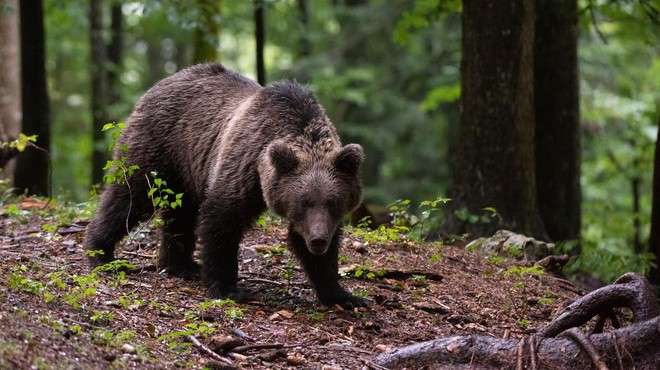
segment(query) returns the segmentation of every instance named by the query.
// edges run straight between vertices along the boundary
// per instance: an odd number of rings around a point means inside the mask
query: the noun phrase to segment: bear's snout
[[[322,255],[327,251],[331,241],[334,229],[332,217],[328,213],[327,211],[321,208],[314,209],[310,209],[307,214],[307,219],[303,228],[302,233],[309,251],[315,255]]]

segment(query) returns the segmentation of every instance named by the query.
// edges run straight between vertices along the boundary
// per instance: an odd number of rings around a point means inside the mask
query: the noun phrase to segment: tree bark
[[[577,53],[578,35],[577,0],[536,0],[536,12],[534,54],[534,104],[536,125],[535,146],[537,201],[539,211],[550,239],[558,241],[580,239],[581,219],[580,164],[579,101],[579,86]]]
[[[46,71],[45,64],[46,58],[43,0],[20,0],[20,6],[21,67],[22,85],[22,105],[23,117],[21,131],[28,136],[37,134],[37,144],[42,150],[29,146],[17,159],[15,174],[15,188],[19,191],[34,195],[50,196],[50,162],[48,152],[50,148],[50,113]]]
[[[298,9],[303,32],[301,36],[300,53],[299,51],[300,56],[305,57],[309,57],[312,53],[312,44],[309,36],[310,28],[310,13],[309,4],[308,0],[298,0]]]
[[[265,27],[264,12],[265,2],[262,0],[254,0],[254,14],[255,30],[256,52],[256,62],[257,82],[263,86],[266,82],[266,74],[264,58],[265,32]]]
[[[654,159],[653,188],[652,200],[651,223],[651,227],[649,241],[649,252],[654,254],[656,256],[655,265],[651,269],[649,273],[649,281],[657,287],[660,287],[660,145],[660,130],[658,130]],[[660,127],[660,111],[656,113],[658,119],[658,123]]]
[[[121,102],[121,94],[119,86],[119,76],[121,75],[123,54],[123,19],[122,4],[118,1],[114,1],[111,6],[111,24],[110,28],[111,38],[107,48],[108,66],[108,74],[107,78],[108,84],[108,104],[111,105]],[[120,119],[116,117],[112,120],[117,121]]]
[[[102,131],[102,127],[109,122],[107,111],[108,93],[108,71],[106,67],[107,60],[107,45],[104,37],[103,16],[103,0],[91,0],[89,12],[90,28],[91,62],[91,72],[92,93],[91,106],[93,119],[92,124],[93,153],[92,156],[92,184],[100,184],[103,180],[103,168],[109,158],[108,150],[105,144],[105,137]]]
[[[19,0],[5,0],[3,8],[0,9],[0,54],[0,142],[6,142],[16,138],[19,134],[22,114],[21,107],[20,55],[19,20]],[[14,162],[8,163],[15,153],[7,147],[0,148],[0,178],[8,178],[13,181]]]
[[[197,7],[201,14],[201,18],[198,21],[199,25],[195,28],[194,39],[193,63],[197,63],[213,61],[218,61],[221,57],[218,49],[219,43],[221,5],[220,0],[197,0]]]
[[[500,228],[504,228],[540,239],[548,239],[537,210],[534,149],[533,51],[534,31],[534,13],[533,2],[529,0],[517,0],[505,3],[497,1],[464,0],[462,19],[463,30],[461,70],[461,95],[459,126],[457,130],[456,163],[453,169],[453,182],[452,199],[441,230],[442,234],[460,235],[467,233],[473,238],[490,235]],[[484,207],[493,207],[501,217],[501,222],[489,217]]]

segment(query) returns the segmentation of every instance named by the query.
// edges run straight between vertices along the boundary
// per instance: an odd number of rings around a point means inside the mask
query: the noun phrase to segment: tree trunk
[[[19,20],[19,8],[18,0],[6,0],[0,11],[0,52],[0,142],[5,142],[17,138],[20,131],[21,115],[20,57]],[[8,148],[0,148],[0,178],[6,178],[13,179],[14,162],[8,163],[14,153]]]
[[[197,0],[197,7],[201,14],[201,18],[198,21],[199,25],[195,28],[194,39],[194,47],[193,62],[197,63],[213,61],[218,61],[220,57],[218,49],[219,43],[221,3],[219,0]]]
[[[537,201],[539,211],[550,239],[558,241],[569,240],[579,240],[581,224],[580,161],[579,100],[579,87],[577,49],[578,31],[577,0],[537,0],[534,51],[534,100],[536,127],[535,153],[536,167]]]
[[[256,64],[257,80],[260,85],[265,85],[266,81],[266,74],[264,58],[265,31],[264,10],[265,4],[264,0],[254,0],[254,15],[255,29],[256,51]]]
[[[23,118],[21,131],[27,135],[37,135],[37,144],[42,150],[30,146],[18,157],[15,172],[15,188],[19,191],[25,191],[29,194],[44,196],[50,196],[50,162],[48,152],[50,148],[50,113],[46,71],[45,67],[46,55],[43,4],[42,0],[20,0],[21,69],[22,83],[22,104]]]
[[[91,0],[89,13],[90,27],[91,61],[91,71],[92,93],[91,105],[93,121],[92,128],[93,147],[92,162],[92,184],[100,184],[103,180],[103,168],[109,158],[108,150],[105,144],[105,138],[101,128],[110,121],[107,113],[108,91],[108,72],[106,66],[107,60],[107,46],[104,38],[103,17],[103,0]]]
[[[310,13],[308,0],[298,0],[298,7],[302,31],[300,49],[300,56],[305,57],[309,57],[312,53],[312,46],[310,38]]]
[[[653,186],[651,220],[651,226],[649,242],[649,252],[654,254],[656,256],[655,265],[651,269],[648,276],[651,283],[660,288],[660,146],[660,130],[658,130],[656,142],[654,161]],[[660,127],[660,110],[656,114],[658,118],[658,124]]]
[[[108,74],[107,78],[108,84],[108,104],[113,105],[121,102],[121,94],[119,86],[119,78],[122,68],[123,46],[123,21],[122,4],[118,1],[113,1],[111,8],[111,38],[107,48],[108,68]],[[114,116],[113,120],[117,121],[120,119]]]
[[[461,110],[457,132],[456,163],[454,168],[452,200],[440,233],[453,235],[470,234],[471,238],[493,234],[497,229],[504,228],[540,239],[547,239],[536,205],[536,192],[534,148],[533,53],[534,29],[534,13],[533,2],[529,0],[517,0],[509,2],[474,0],[464,0],[462,19],[463,30],[461,70]],[[500,217],[490,217],[483,207],[493,207]]]

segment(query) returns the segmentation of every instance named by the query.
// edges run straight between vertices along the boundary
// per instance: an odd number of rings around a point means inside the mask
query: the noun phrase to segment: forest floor
[[[511,258],[466,251],[461,241],[448,245],[413,242],[391,230],[376,232],[348,228],[342,245],[340,263],[343,287],[369,299],[371,307],[352,310],[321,306],[298,264],[286,249],[286,226],[270,222],[256,227],[242,241],[239,288],[250,292],[255,299],[246,303],[208,300],[200,281],[177,279],[155,271],[156,234],[146,228],[117,248],[117,255],[138,267],[128,273],[99,273],[90,271],[81,244],[86,222],[63,209],[27,200],[1,208],[0,215],[0,369],[126,369],[223,368],[217,356],[229,359],[243,369],[286,368],[333,369],[358,369],[368,367],[376,354],[396,347],[447,336],[475,334],[518,339],[544,326],[579,295],[555,278],[521,267],[521,262]]]

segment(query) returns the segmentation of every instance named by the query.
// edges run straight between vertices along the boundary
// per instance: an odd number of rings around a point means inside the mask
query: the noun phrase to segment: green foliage
[[[357,267],[354,271],[354,277],[360,279],[373,279],[377,277],[382,277],[387,271],[384,269],[377,270],[370,266],[366,265],[362,265]]]
[[[388,242],[397,242],[405,238],[405,233],[407,233],[409,229],[404,226],[399,226],[389,227],[385,225],[380,225],[377,229],[373,230],[361,227],[352,229],[352,233],[356,236],[362,238],[367,244],[384,244]]]
[[[582,256],[573,259],[565,269],[572,274],[590,274],[610,283],[626,271],[644,272],[649,270],[652,259],[645,253],[650,229],[650,210],[652,190],[652,168],[660,104],[657,92],[660,88],[660,38],[655,26],[651,25],[644,2],[615,2],[603,0],[581,2],[581,7],[590,8],[581,19],[582,27],[579,54],[580,62],[581,118],[583,125],[582,177]],[[638,184],[640,211],[634,213],[633,182]],[[638,231],[643,250],[641,254],[634,251],[634,239]],[[640,228],[635,230],[635,221],[639,222]],[[613,76],[606,79],[602,76]]]
[[[38,135],[32,135],[28,136],[20,132],[18,139],[14,140],[8,142],[0,141],[0,149],[6,148],[15,149],[20,152],[23,152],[28,146],[32,145],[36,142]]]
[[[167,188],[167,184],[166,181],[158,177],[158,173],[155,171],[151,171],[150,175],[153,179],[153,183],[149,183],[148,197],[150,198],[155,209],[166,209],[168,208],[175,209],[182,206],[182,201],[183,193],[176,193],[171,189]]]
[[[225,319],[232,322],[236,320],[242,319],[244,314],[244,308],[238,307],[232,299],[227,298],[225,299],[219,299],[203,301],[197,305],[200,310],[200,316],[202,320],[204,320],[205,312],[211,308],[223,308],[224,318]],[[199,332],[199,334],[207,334],[209,333]],[[201,326],[197,326],[197,328],[203,328]]]
[[[473,224],[486,224],[491,222],[495,219],[499,219],[499,215],[496,210],[492,207],[486,207],[481,210],[487,212],[480,215],[471,213],[467,207],[463,207],[453,212],[459,220]]]
[[[108,160],[103,169],[105,172],[103,179],[106,184],[111,184],[115,183],[122,184],[127,182],[128,178],[132,176],[139,166],[132,164],[127,164],[125,154],[128,150],[128,145],[122,142],[117,150],[116,147],[121,132],[125,127],[125,123],[109,123],[103,126],[102,130],[110,132],[111,141],[109,145],[110,150],[114,149],[119,154],[119,158],[117,159]]]

